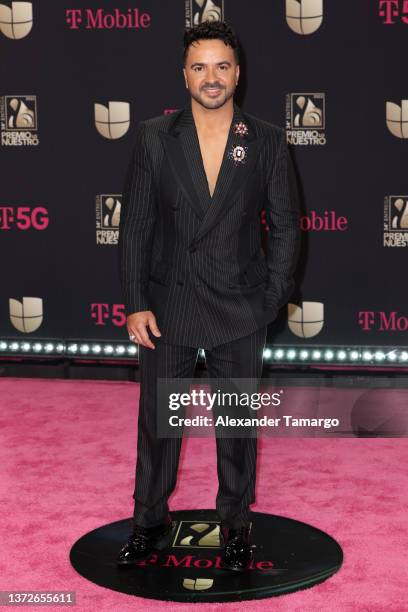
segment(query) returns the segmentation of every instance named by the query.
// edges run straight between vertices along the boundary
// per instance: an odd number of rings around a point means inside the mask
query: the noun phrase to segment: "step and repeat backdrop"
[[[0,224],[1,262],[0,339],[67,339],[128,341],[119,277],[117,248],[122,189],[138,121],[185,107],[190,100],[182,74],[183,29],[206,19],[225,19],[236,31],[243,47],[242,76],[235,100],[244,110],[285,128],[298,177],[302,203],[302,250],[296,277],[298,287],[276,322],[270,325],[268,341],[271,345],[379,346],[402,347],[407,345],[408,313],[406,278],[408,255],[408,83],[405,71],[406,42],[408,34],[408,1],[400,0],[260,0],[253,2],[230,0],[134,0],[13,2],[0,0],[0,117],[1,141]],[[261,218],[261,231],[268,230]]]

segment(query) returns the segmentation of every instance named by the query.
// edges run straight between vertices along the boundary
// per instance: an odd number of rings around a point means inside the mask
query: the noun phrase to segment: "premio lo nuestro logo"
[[[185,23],[187,28],[198,25],[204,21],[219,21],[224,19],[224,0],[186,0],[185,5]]]
[[[398,104],[388,101],[386,103],[386,124],[390,132],[395,136],[399,138],[408,138],[408,100],[402,100],[400,107]]]
[[[96,102],[94,106],[95,112],[95,124],[98,132],[104,137],[108,139],[117,139],[123,136],[128,131],[130,124],[130,106],[128,102],[116,101],[110,101],[107,106]]]
[[[0,98],[1,145],[6,146],[35,146],[39,144],[38,132],[37,103],[36,95],[6,95]]]
[[[314,33],[321,26],[323,19],[323,0],[286,0],[286,20],[291,30],[298,34],[305,35]]]
[[[9,313],[10,321],[17,330],[23,333],[31,333],[37,330],[41,325],[43,321],[43,302],[42,298],[34,297],[23,297],[21,301],[13,298],[9,298]]]
[[[315,336],[322,330],[324,322],[324,304],[320,302],[303,301],[301,306],[291,303],[288,304],[288,327],[295,335],[301,338],[310,338]]]
[[[390,195],[385,197],[384,202],[384,223],[383,246],[386,247],[404,247],[408,246],[408,195]]]
[[[291,93],[286,95],[286,127],[288,143],[296,145],[326,145],[325,125],[326,123],[325,114],[325,93]]]
[[[2,3],[0,5],[0,30],[7,38],[14,39],[20,39],[25,37],[31,31],[33,23],[32,4],[31,2],[12,2],[10,7]]]
[[[96,243],[99,245],[112,244],[117,245],[118,243],[121,206],[121,195],[117,194],[101,194],[96,196]]]

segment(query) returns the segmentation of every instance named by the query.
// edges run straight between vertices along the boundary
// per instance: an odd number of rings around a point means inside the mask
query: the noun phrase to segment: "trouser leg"
[[[168,504],[168,498],[176,486],[179,457],[183,437],[171,438],[160,438],[156,437],[157,415],[156,411],[157,397],[157,378],[193,378],[198,354],[197,348],[179,346],[165,343],[160,338],[152,337],[156,348],[151,350],[139,344],[140,384],[140,394],[138,424],[138,438],[135,486],[133,496],[135,501],[133,519],[134,523],[146,527],[150,527],[160,524],[167,516],[169,511]],[[159,409],[168,410],[168,406],[158,406]]]
[[[217,512],[223,524],[231,528],[237,528],[247,523],[250,519],[249,505],[255,501],[256,466],[257,452],[257,438],[255,429],[255,437],[228,437],[216,436],[217,460],[217,467],[219,486],[216,501]],[[263,357],[267,328],[264,327],[247,336],[213,348],[211,351],[206,351],[206,360],[210,378],[251,378],[251,388],[256,391],[262,373]],[[214,418],[223,412],[216,411]],[[250,416],[250,411],[246,411],[246,416]]]

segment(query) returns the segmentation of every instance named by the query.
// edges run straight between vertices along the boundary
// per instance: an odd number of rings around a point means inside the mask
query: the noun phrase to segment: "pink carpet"
[[[1,509],[0,590],[75,590],[78,610],[136,611],[197,609],[197,605],[160,602],[135,597],[108,590],[85,580],[71,566],[68,555],[72,544],[85,533],[107,523],[130,517],[133,509],[132,493],[136,451],[138,383],[122,382],[1,378],[0,382],[1,424]],[[312,588],[287,595],[242,603],[238,607],[249,610],[328,611],[408,611],[408,568],[407,473],[408,447],[406,439],[333,439],[293,438],[260,438],[256,503],[251,509],[282,515],[312,524],[333,536],[344,549],[344,562],[339,572],[325,582]],[[183,443],[178,485],[170,501],[171,509],[213,507],[217,486],[214,439],[186,438]],[[225,609],[236,610],[238,603],[225,604],[198,604],[204,611]],[[35,606],[36,610],[63,610],[67,607]]]

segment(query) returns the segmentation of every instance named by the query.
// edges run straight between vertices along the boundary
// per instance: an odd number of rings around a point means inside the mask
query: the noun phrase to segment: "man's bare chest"
[[[207,179],[210,195],[213,196],[225,151],[228,136],[228,132],[225,132],[218,135],[209,137],[202,134],[198,134],[203,164]]]

